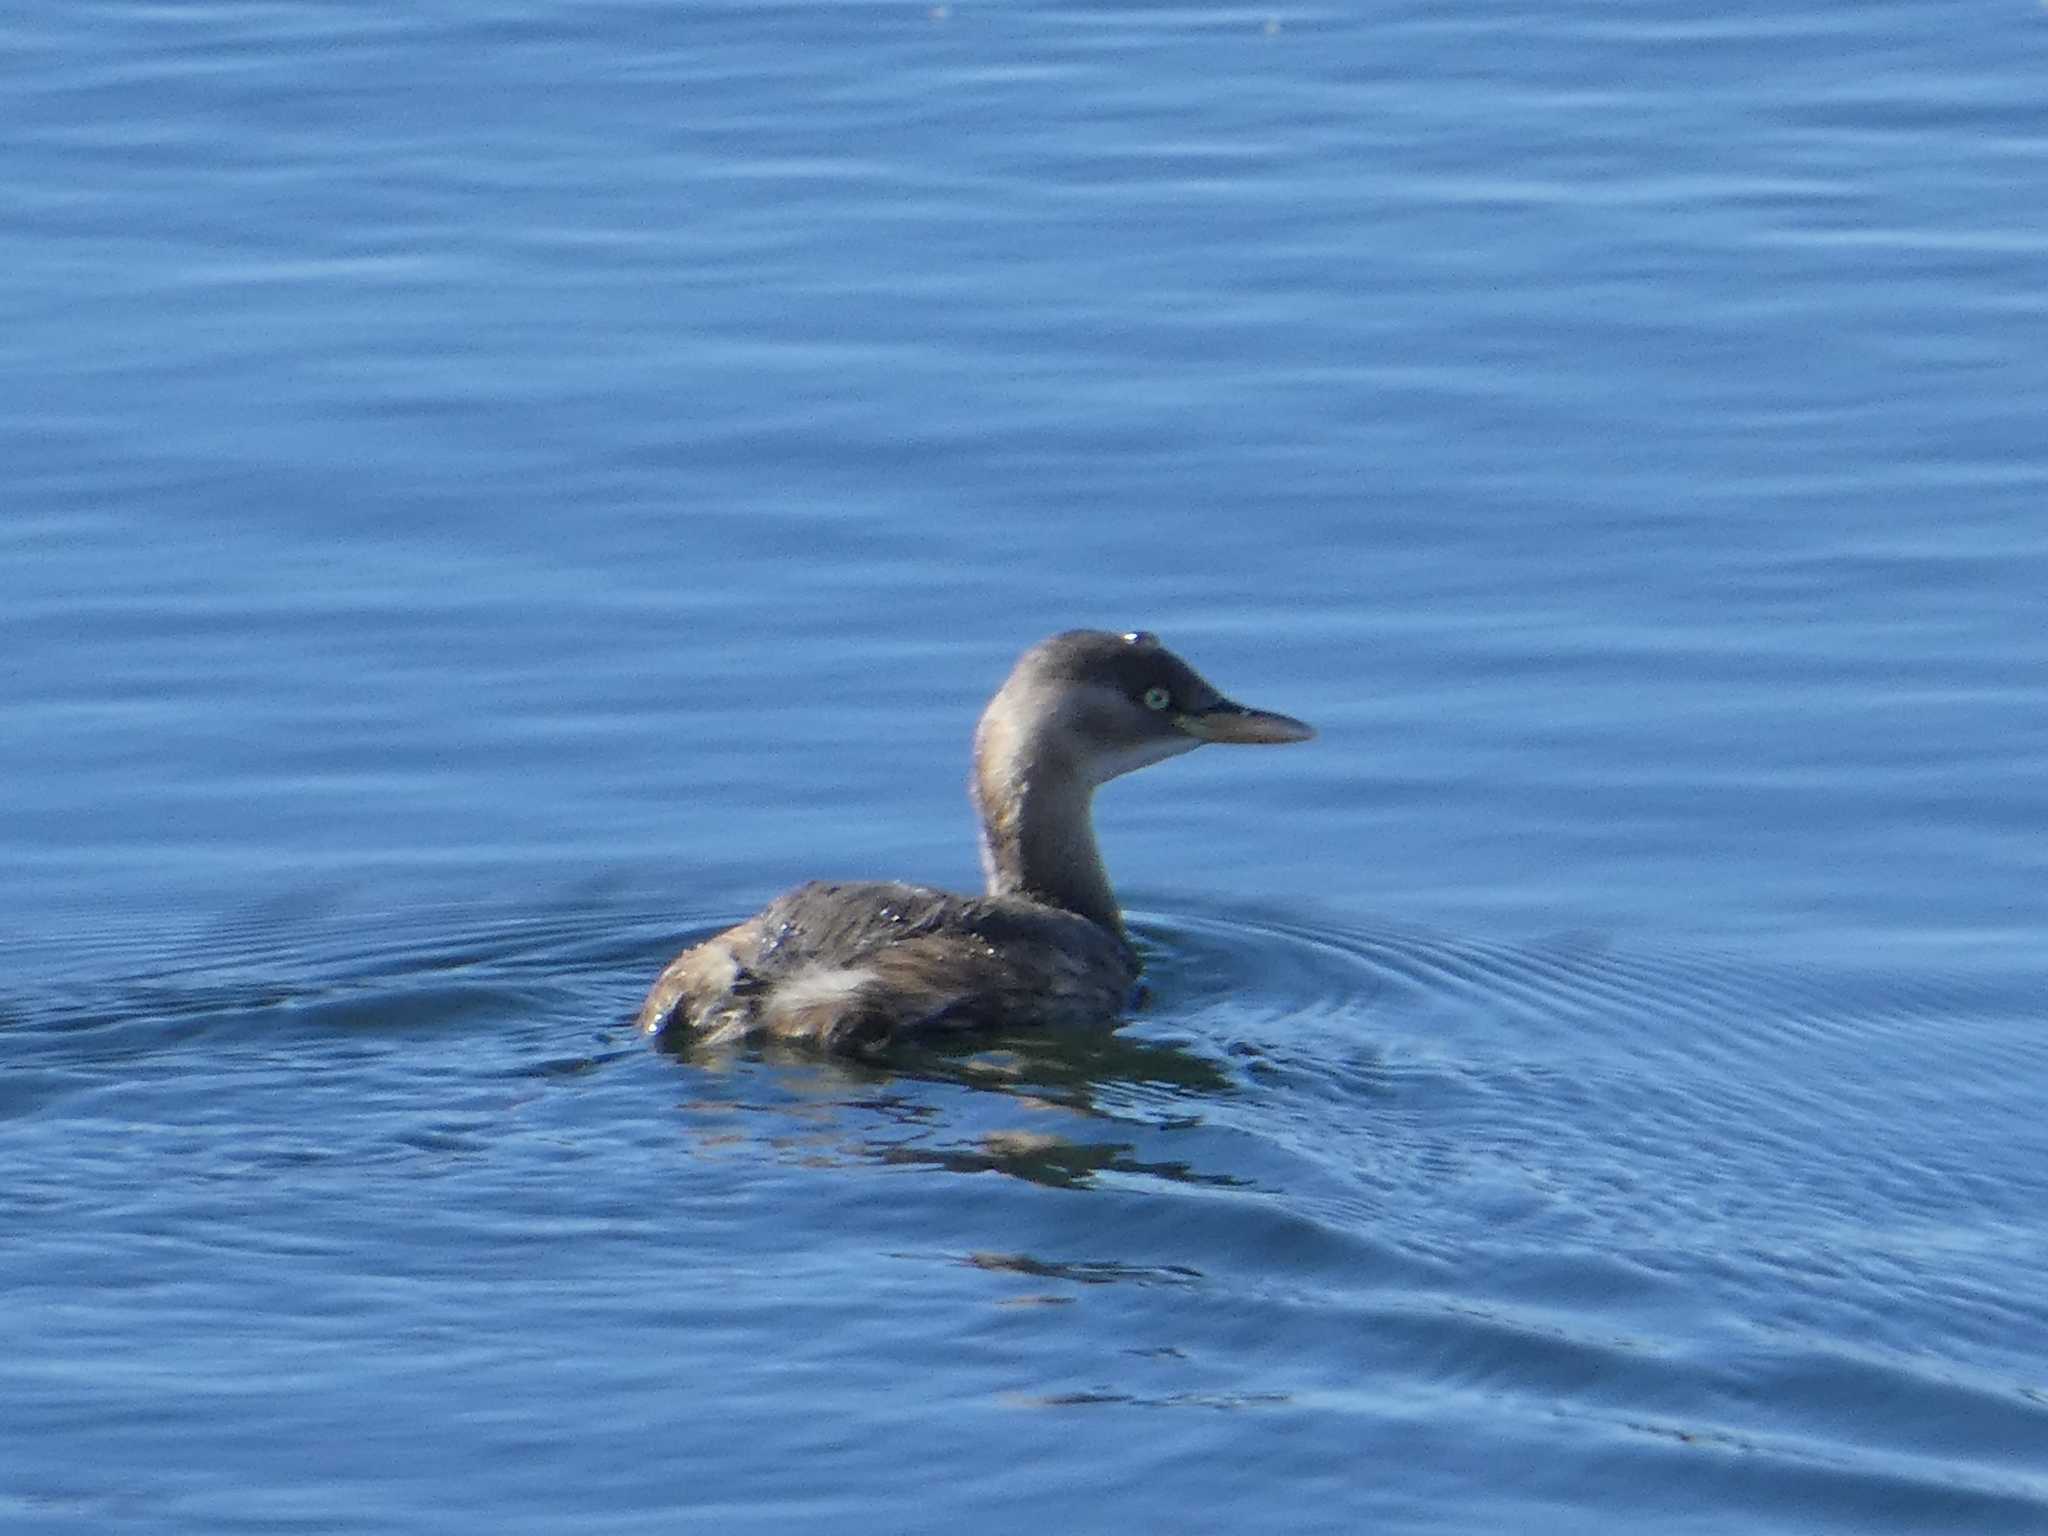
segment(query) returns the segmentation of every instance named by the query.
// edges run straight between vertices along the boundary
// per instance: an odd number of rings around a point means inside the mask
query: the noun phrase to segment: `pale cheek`
[[[1096,780],[1098,784],[1189,751],[1201,743],[1192,737],[1149,739],[1101,753],[1095,758]]]

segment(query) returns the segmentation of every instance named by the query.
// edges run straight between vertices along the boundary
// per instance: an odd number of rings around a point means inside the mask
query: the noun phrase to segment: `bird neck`
[[[982,858],[989,895],[1016,896],[1076,913],[1120,939],[1124,936],[1121,914],[1101,859],[1092,821],[1093,781],[1056,748],[1037,735],[1019,732],[1010,722],[991,711],[977,732],[972,794],[980,818]]]

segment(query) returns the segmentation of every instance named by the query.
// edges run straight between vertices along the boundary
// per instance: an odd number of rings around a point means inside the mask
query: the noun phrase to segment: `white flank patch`
[[[872,968],[816,966],[800,970],[774,987],[770,1005],[774,1013],[799,1014],[815,1009],[836,1010],[849,1004],[863,987],[877,980]]]

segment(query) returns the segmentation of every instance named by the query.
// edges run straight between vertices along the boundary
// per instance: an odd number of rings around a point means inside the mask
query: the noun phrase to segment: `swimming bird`
[[[658,977],[638,1016],[642,1031],[717,1043],[761,1037],[809,1043],[825,1049],[870,1052],[907,1038],[991,1025],[1020,1028],[1112,1024],[1127,1007],[1140,967],[1100,857],[1092,821],[1092,794],[1108,780],[1210,743],[1281,743],[1307,740],[1314,730],[1297,719],[1233,703],[1149,633],[1073,630],[1054,635],[1025,651],[982,715],[975,733],[970,791],[979,819],[986,892],[976,897],[897,882],[810,883],[784,894],[758,914],[682,953]]]

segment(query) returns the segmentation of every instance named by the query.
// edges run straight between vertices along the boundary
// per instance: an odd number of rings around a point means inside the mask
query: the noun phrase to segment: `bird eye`
[[[1154,686],[1147,689],[1142,696],[1142,702],[1146,708],[1155,711],[1164,711],[1172,704],[1172,696],[1170,690],[1163,686]]]

